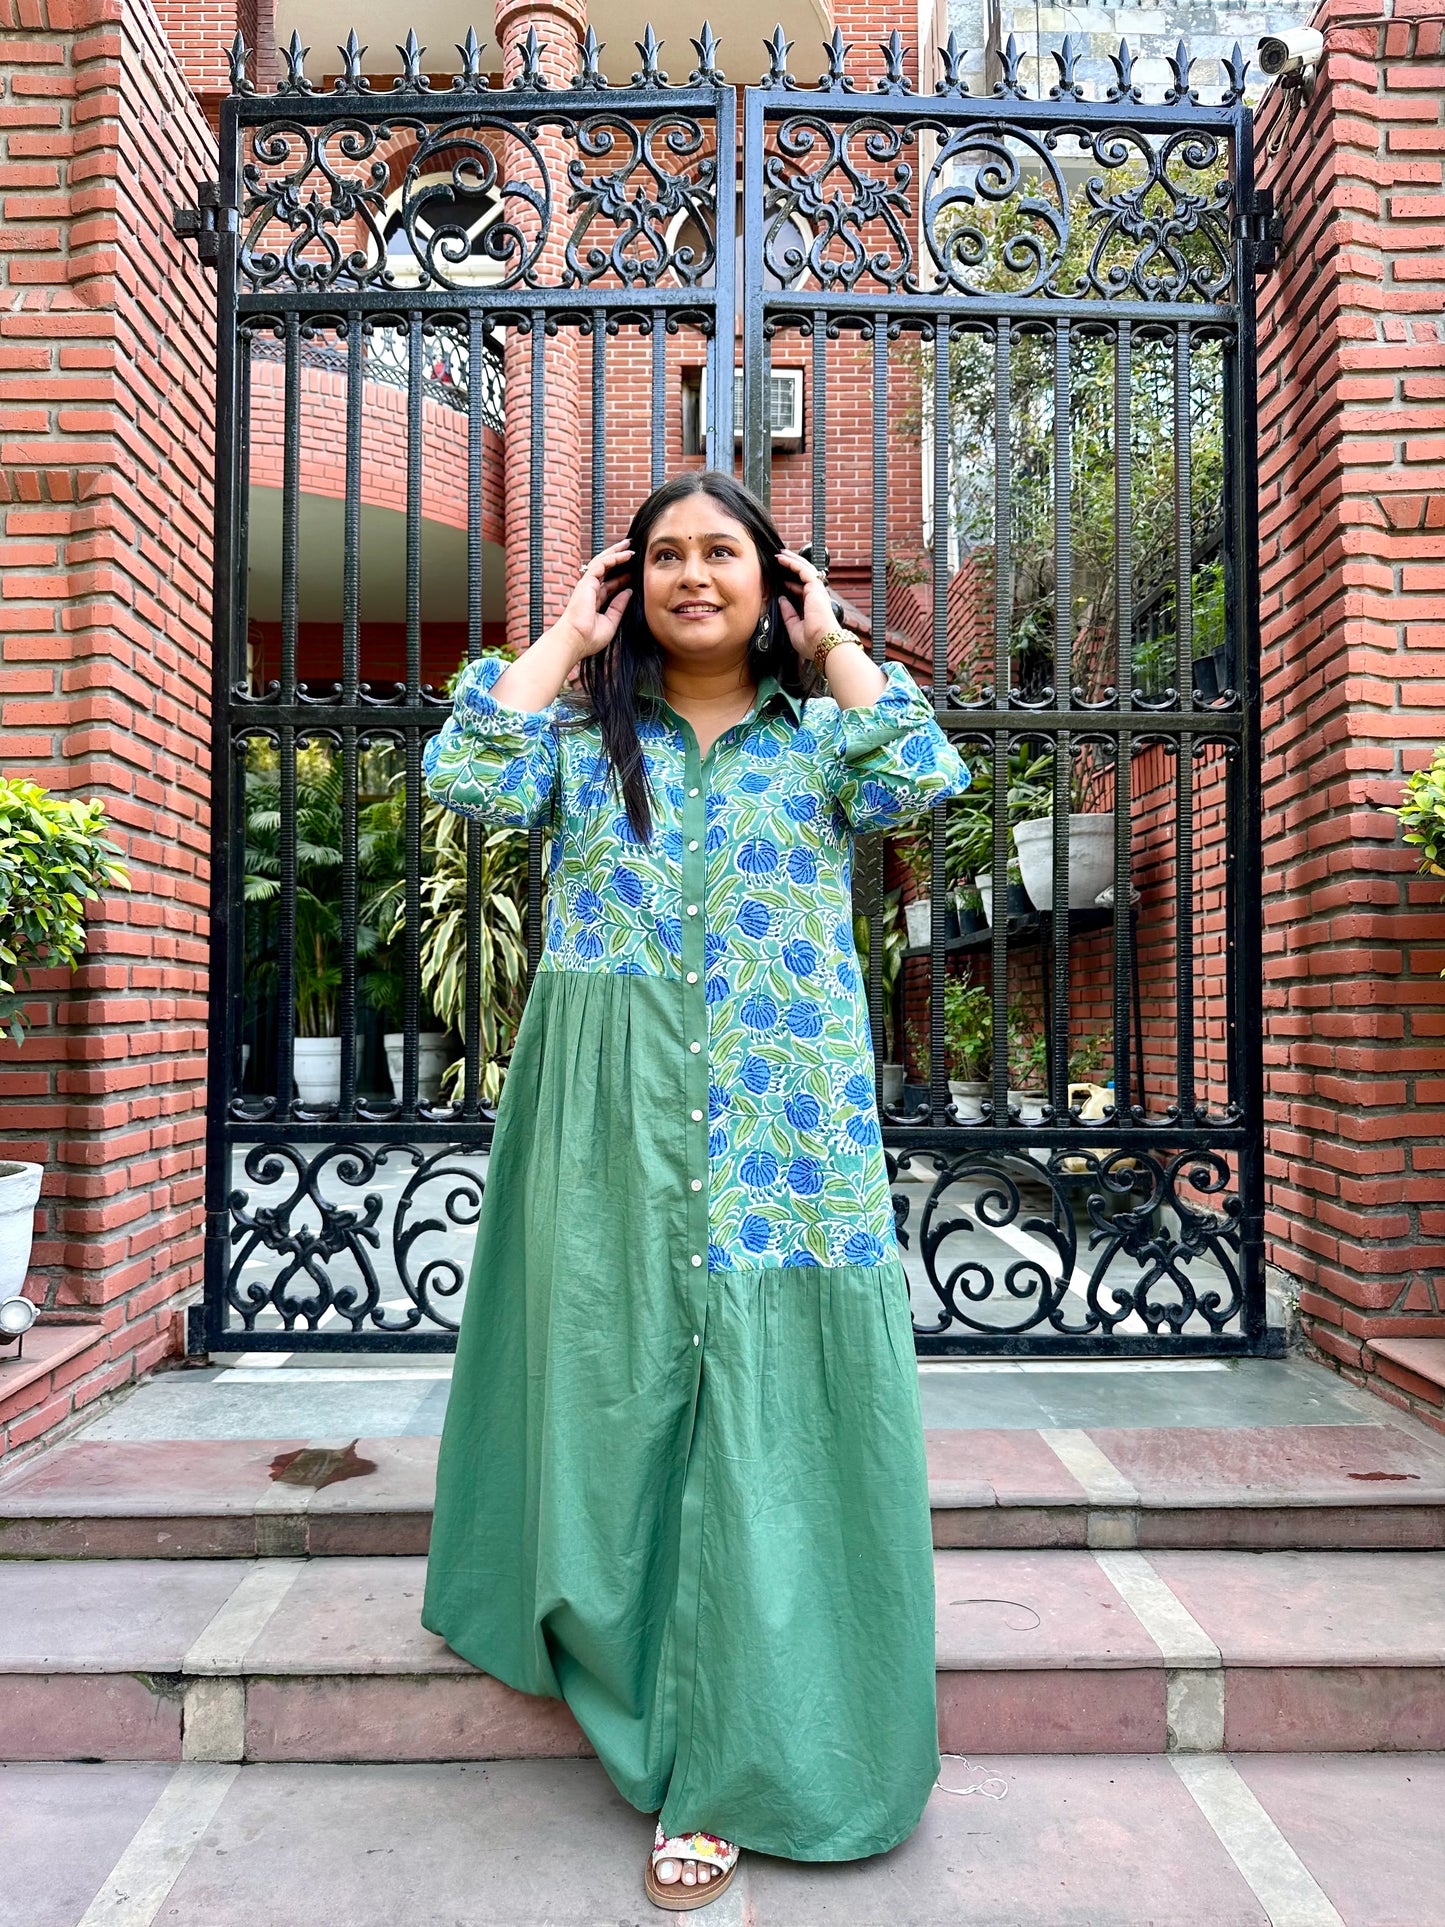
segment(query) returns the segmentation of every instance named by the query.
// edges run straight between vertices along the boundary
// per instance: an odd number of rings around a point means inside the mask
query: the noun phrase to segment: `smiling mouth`
[[[720,613],[720,605],[709,605],[697,603],[690,603],[676,606],[673,612],[679,614],[697,614]]]

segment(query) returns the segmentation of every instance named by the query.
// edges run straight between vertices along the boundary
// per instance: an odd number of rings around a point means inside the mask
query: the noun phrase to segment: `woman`
[[[623,1797],[660,1820],[643,1884],[659,1907],[692,1909],[727,1887],[741,1846],[806,1861],[882,1853],[913,1831],[938,1773],[931,1530],[911,1317],[877,1122],[871,1040],[849,908],[853,836],[903,823],[967,788],[967,772],[905,668],[878,664],[835,620],[821,575],[782,541],[766,508],[728,476],[694,470],[653,491],[619,542],[590,562],[559,621],[517,659],[479,658],[456,680],[453,712],[423,758],[429,793],[466,816],[551,830],[547,929],[499,1108],[440,1454],[423,1623],[472,1663],[523,1692],[564,1697]],[[560,695],[575,668],[583,691],[575,706]]]

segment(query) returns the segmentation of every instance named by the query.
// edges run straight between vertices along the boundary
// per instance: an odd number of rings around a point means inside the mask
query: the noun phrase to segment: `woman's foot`
[[[705,1891],[725,1886],[738,1858],[739,1848],[719,1836],[700,1831],[687,1835],[665,1836],[659,1822],[649,1863],[649,1885],[658,1904],[666,1906],[701,1905]],[[670,1894],[676,1899],[663,1898]]]

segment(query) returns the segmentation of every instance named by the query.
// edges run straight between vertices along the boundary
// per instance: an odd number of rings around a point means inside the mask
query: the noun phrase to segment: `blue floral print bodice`
[[[886,686],[873,703],[842,709],[832,697],[800,699],[765,677],[749,716],[723,732],[703,758],[692,726],[665,702],[649,704],[638,729],[654,805],[651,841],[637,840],[618,796],[597,726],[559,728],[571,708],[565,696],[536,713],[500,705],[490,693],[508,659],[486,655],[468,664],[454,684],[452,713],[422,755],[428,793],[452,809],[493,826],[541,827],[551,835],[540,971],[597,971],[679,979],[699,1056],[705,1049],[709,1269],[882,1264],[899,1258],[878,1122],[866,996],[852,929],[851,880],[855,835],[898,828],[968,788],[968,770],[936,720],[930,699],[901,662],[885,661]]]

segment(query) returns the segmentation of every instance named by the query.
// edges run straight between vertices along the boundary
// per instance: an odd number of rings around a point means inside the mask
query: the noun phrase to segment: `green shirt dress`
[[[672,1834],[704,1828],[748,1848],[800,1860],[842,1860],[886,1851],[914,1830],[938,1773],[931,1526],[911,1314],[879,1131],[867,1008],[850,918],[853,836],[904,824],[967,788],[969,774],[909,672],[890,660],[884,693],[864,707],[796,697],[767,677],[749,714],[701,755],[692,725],[658,701],[638,721],[655,807],[651,843],[634,838],[594,725],[561,729],[567,697],[536,713],[504,707],[489,694],[506,661],[486,656],[467,665],[423,765],[429,794],[484,825],[541,826],[550,834],[545,938],[500,1100],[443,1433],[422,1622],[471,1663],[523,1692],[564,1698],[622,1795]]]

